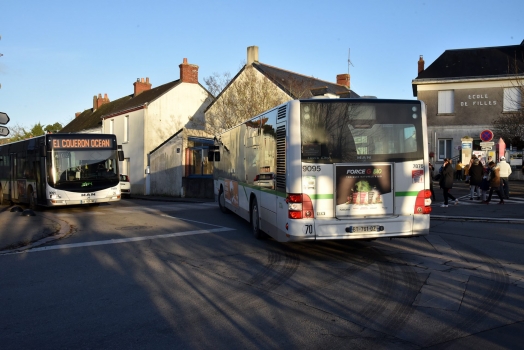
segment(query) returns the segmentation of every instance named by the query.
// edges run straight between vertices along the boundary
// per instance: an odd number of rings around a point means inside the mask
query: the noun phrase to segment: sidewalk
[[[509,187],[510,189],[510,200],[505,200],[505,205],[498,205],[499,199],[494,191],[490,204],[484,204],[479,200],[469,200],[469,185],[461,181],[455,181],[454,185],[450,192],[454,196],[459,200],[459,205],[454,205],[453,201],[449,201],[449,206],[445,208],[440,207],[443,202],[443,196],[442,191],[439,187],[437,182],[434,183],[434,189],[437,200],[433,202],[431,215],[432,219],[444,219],[482,221],[509,221],[519,223],[524,223],[524,181],[510,181]]]

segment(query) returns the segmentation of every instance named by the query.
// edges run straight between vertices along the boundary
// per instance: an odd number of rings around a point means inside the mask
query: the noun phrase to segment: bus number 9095
[[[321,170],[321,166],[319,165],[315,166],[303,166],[303,172],[320,172]]]

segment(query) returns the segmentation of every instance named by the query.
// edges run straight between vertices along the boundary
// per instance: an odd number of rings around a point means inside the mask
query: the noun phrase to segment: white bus
[[[431,208],[430,178],[428,166],[427,131],[425,106],[422,101],[369,99],[310,99],[291,101],[272,109],[218,135],[207,157],[214,162],[214,185],[215,197],[222,211],[236,213],[251,223],[254,236],[259,239],[265,233],[279,241],[350,239],[369,239],[389,237],[408,237],[428,234]]]
[[[119,201],[121,197],[119,170],[119,160],[123,160],[123,153],[117,143],[116,136],[111,134],[48,134],[21,141],[0,145],[0,205],[5,202],[14,203],[27,203],[33,210],[37,205],[46,206],[59,206],[83,204],[98,204],[102,202]]]

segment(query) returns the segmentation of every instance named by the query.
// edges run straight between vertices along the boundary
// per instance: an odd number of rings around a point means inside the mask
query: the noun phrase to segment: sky
[[[179,66],[186,57],[189,63],[199,65],[199,82],[205,86],[204,77],[229,72],[233,77],[246,62],[248,46],[259,46],[259,62],[331,82],[336,82],[336,75],[350,72],[351,90],[360,95],[372,95],[381,98],[414,99],[411,84],[417,75],[417,63],[421,54],[427,67],[447,49],[518,45],[524,40],[523,0],[434,0],[358,0],[311,1],[307,0],[224,1],[220,0],[181,1],[141,0],[72,1],[52,0],[2,0],[0,7],[0,112],[8,113],[10,120],[6,127],[17,125],[29,128],[39,122],[44,126],[58,122],[65,126],[80,112],[92,107],[93,96],[107,93],[111,101],[133,93],[133,83],[139,78],[149,77],[153,88],[180,78]]]

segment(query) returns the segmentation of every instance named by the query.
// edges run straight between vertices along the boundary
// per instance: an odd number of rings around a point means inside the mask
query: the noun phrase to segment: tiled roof
[[[345,97],[360,97],[356,93],[349,89],[345,86],[330,82],[325,81],[312,77],[285,70],[258,62],[254,62],[253,66],[282,90],[294,99],[309,98],[313,96],[310,91],[311,89],[326,88],[326,93],[335,94],[335,95],[350,94]]]
[[[524,41],[519,45],[478,48],[447,50],[429,66],[418,74],[416,80],[423,79],[434,79],[457,78],[475,77],[506,76],[516,74],[515,67],[520,75],[524,73]]]
[[[313,96],[310,91],[312,89],[326,88],[326,92],[343,97],[347,97],[356,98],[360,96],[345,86],[325,81],[312,77],[303,75],[275,67],[258,62],[254,62],[252,65],[262,74],[270,80],[293,99],[308,98]],[[236,78],[240,76],[247,66],[244,66],[231,80],[227,86],[223,90],[206,109],[206,113],[220,97],[225,90],[231,85]],[[299,95],[295,94],[298,92],[306,92]]]
[[[66,133],[79,132],[90,129],[101,127],[102,122],[102,118],[107,116],[116,115],[135,108],[140,107],[147,103],[150,103],[180,83],[180,79],[143,92],[133,98],[133,94],[123,97],[111,102],[104,104],[94,111],[92,108],[86,110],[64,127],[59,133]]]
[[[59,133],[70,133],[79,132],[90,129],[101,127],[102,121],[101,116],[112,113],[116,111],[121,110],[121,106],[127,102],[132,99],[132,95],[128,95],[116,100],[104,104],[94,111],[92,108],[86,110],[79,115],[63,128]]]

